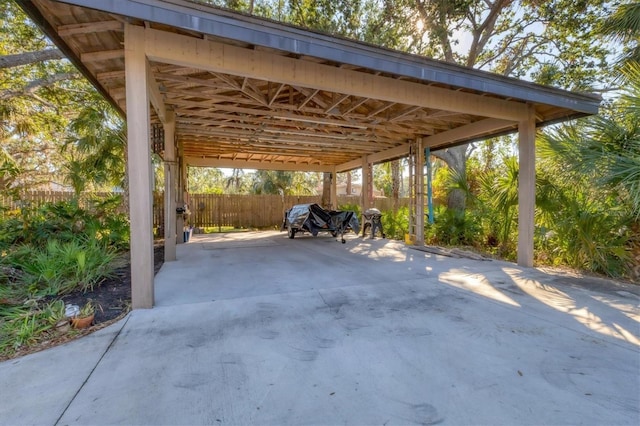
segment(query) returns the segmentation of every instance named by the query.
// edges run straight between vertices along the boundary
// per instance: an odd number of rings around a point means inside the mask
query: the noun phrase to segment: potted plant
[[[93,323],[95,312],[95,307],[92,301],[88,300],[86,304],[81,308],[79,314],[71,320],[73,327],[77,329],[83,329],[89,327]]]

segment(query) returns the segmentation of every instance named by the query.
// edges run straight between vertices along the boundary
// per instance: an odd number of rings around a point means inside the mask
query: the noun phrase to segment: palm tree
[[[553,249],[556,255],[563,257],[571,264],[610,274],[616,274],[625,267],[632,278],[640,279],[640,62],[629,61],[621,69],[621,76],[627,83],[622,96],[605,109],[602,114],[546,132],[541,138],[538,151],[543,160],[552,158],[561,165],[555,173],[565,182],[567,190],[562,214],[556,214],[553,228],[558,230],[558,246]]]
[[[293,173],[284,171],[257,170],[254,175],[254,180],[252,186],[252,192],[256,194],[272,194],[289,195],[293,181]]]
[[[489,208],[488,241],[490,245],[498,244],[500,254],[504,256],[508,254],[512,240],[514,226],[517,222],[519,164],[516,157],[506,157],[503,161],[503,167],[498,171],[487,171],[482,174],[480,179],[484,201]],[[460,184],[464,184],[467,180],[459,179],[458,189],[463,190]],[[471,192],[467,189],[467,197],[472,198]]]
[[[83,191],[87,183],[91,183],[97,186],[118,186],[126,189],[126,133],[125,124],[105,101],[97,99],[81,111],[75,119],[71,121],[69,128],[70,135],[63,149],[70,152],[70,158],[67,167],[67,181],[72,184],[76,192]]]
[[[633,62],[640,63],[640,46],[638,42],[640,38],[640,2],[636,1],[631,1],[627,3],[619,5],[612,15],[603,23],[602,32],[607,35],[611,36],[613,39],[622,43],[622,45],[627,46],[627,50],[620,59],[621,64]]]
[[[568,125],[546,133],[543,138],[540,148],[543,155],[560,155],[569,171],[590,176],[597,187],[617,192],[620,198],[629,208],[636,220],[640,220],[640,64],[629,63],[622,72],[628,84],[626,92],[611,109],[608,113],[588,118],[580,123]]]

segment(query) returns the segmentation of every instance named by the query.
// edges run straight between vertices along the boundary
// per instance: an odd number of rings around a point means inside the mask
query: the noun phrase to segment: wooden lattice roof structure
[[[328,35],[183,0],[70,0],[61,2],[48,0],[17,1],[110,102],[126,115],[124,28],[127,24],[146,28],[148,71],[151,83],[152,122],[159,122],[167,109],[175,111],[176,135],[189,165],[201,165],[298,170],[341,171],[359,167],[363,156],[375,163],[407,155],[409,141],[422,136],[425,146],[438,149],[516,130],[527,106],[534,105],[537,126],[595,113],[599,104],[599,97],[551,88]]]

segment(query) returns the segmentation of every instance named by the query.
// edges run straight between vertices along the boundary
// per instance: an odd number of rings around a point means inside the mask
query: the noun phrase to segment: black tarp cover
[[[290,226],[295,229],[311,232],[315,236],[320,231],[326,231],[339,232],[351,229],[358,235],[360,227],[356,214],[352,211],[327,211],[317,204],[300,204],[294,206],[286,212],[286,225]]]

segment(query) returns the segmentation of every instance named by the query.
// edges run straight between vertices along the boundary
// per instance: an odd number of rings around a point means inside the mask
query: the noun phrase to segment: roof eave
[[[114,0],[63,0],[66,3],[171,26],[216,37],[231,39],[254,45],[356,66],[373,70],[492,94],[509,98],[561,107],[588,114],[597,114],[601,98],[591,94],[577,93],[527,82],[486,72],[358,42],[315,32],[274,21],[222,10],[216,7],[177,0],[132,0],[128,1]],[[31,2],[18,0],[22,4]]]

